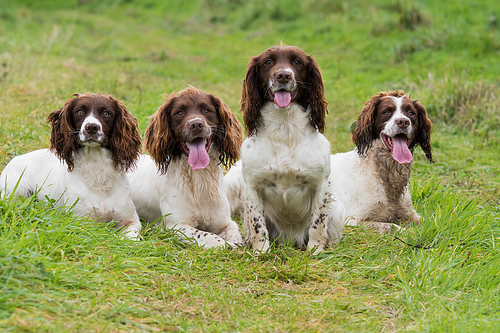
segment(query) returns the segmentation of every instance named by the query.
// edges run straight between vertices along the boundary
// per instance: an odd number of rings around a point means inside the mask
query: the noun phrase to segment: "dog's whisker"
[[[224,139],[224,137],[223,133],[219,132],[214,132],[213,135],[214,136],[220,139]]]

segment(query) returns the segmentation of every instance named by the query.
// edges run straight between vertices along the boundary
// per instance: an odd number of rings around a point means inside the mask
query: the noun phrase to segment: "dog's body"
[[[141,225],[132,201],[129,183],[125,172],[133,167],[139,154],[140,138],[137,132],[137,123],[120,102],[107,95],[87,94],[79,95],[75,93],[76,97],[67,101],[64,107],[51,113],[49,120],[52,124],[51,149],[38,150],[16,157],[6,166],[0,178],[0,190],[4,196],[12,193],[26,197],[36,194],[39,199],[49,198],[55,200],[56,206],[74,206],[74,210],[77,215],[89,217],[98,221],[107,222],[115,221],[118,228],[124,228],[123,232],[126,237],[137,238]]]
[[[134,201],[139,215],[150,223],[163,222],[165,227],[181,231],[186,237],[195,241],[199,246],[210,247],[224,246],[228,243],[233,246],[243,242],[236,223],[231,220],[229,203],[222,187],[223,173],[219,163],[229,165],[239,157],[239,150],[242,140],[241,126],[236,118],[221,100],[212,95],[204,93],[193,88],[188,88],[177,94],[172,94],[167,101],[153,116],[146,132],[146,150],[150,152],[150,156],[145,155],[141,157],[136,171],[129,174]]]
[[[238,215],[242,217],[243,215],[243,197],[244,181],[242,171],[241,159],[235,163],[225,175],[223,179],[223,187],[228,199],[230,206],[231,216]]]
[[[430,140],[430,133],[432,125],[423,106],[410,98],[401,91],[392,91],[374,95],[361,112],[353,132],[353,140],[357,148],[350,152],[331,155],[331,178],[334,191],[345,206],[349,225],[354,225],[370,223],[369,226],[384,231],[391,229],[391,223],[406,225],[419,223],[420,218],[413,206],[410,193],[407,187],[411,171],[412,152],[416,145],[420,145],[428,158],[432,163]]]
[[[249,135],[241,147],[241,163],[230,171],[227,188],[229,195],[238,191],[230,186],[241,184],[239,179],[241,173],[243,180],[242,201],[246,239],[254,250],[267,251],[270,245],[269,241],[290,242],[299,247],[315,248],[319,252],[340,240],[343,229],[343,208],[341,203],[335,199],[331,191],[328,177],[330,173],[330,144],[323,135],[325,116],[327,111],[323,85],[319,69],[314,60],[295,47],[273,47],[250,61],[242,91],[242,112]],[[239,199],[230,199],[235,203]]]
[[[347,224],[353,226],[364,224],[371,228],[375,228],[381,231],[388,231],[392,229],[391,223],[402,224],[406,222],[415,223],[419,222],[419,217],[414,209],[410,193],[407,186],[411,170],[411,164],[400,164],[390,161],[388,154],[382,142],[378,140],[364,158],[355,151],[336,154],[331,156],[332,169],[331,173],[332,187],[340,201],[344,204],[348,218]],[[384,174],[384,179],[378,176]]]

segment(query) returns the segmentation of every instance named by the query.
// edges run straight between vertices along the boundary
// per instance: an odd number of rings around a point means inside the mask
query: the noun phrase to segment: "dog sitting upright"
[[[341,240],[344,221],[344,208],[331,191],[328,177],[330,173],[330,144],[323,134],[327,109],[321,72],[316,62],[297,47],[280,46],[271,48],[250,60],[242,89],[241,110],[249,135],[241,147],[241,162],[228,173],[226,187],[233,203],[240,200],[236,197],[243,196],[240,205],[243,209],[246,240],[255,251],[267,251],[272,243],[289,243],[299,247],[313,249],[316,254]]]

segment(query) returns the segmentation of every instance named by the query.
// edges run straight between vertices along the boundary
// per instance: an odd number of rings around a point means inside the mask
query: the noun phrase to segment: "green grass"
[[[353,149],[348,132],[363,104],[376,92],[395,89],[407,90],[426,107],[434,124],[432,142],[436,164],[429,164],[417,150],[410,188],[417,211],[426,219],[423,225],[396,235],[379,235],[348,227],[340,244],[319,256],[283,246],[259,257],[246,250],[206,250],[179,242],[175,234],[145,229],[141,243],[119,239],[111,228],[53,208],[50,203],[14,198],[0,201],[0,329],[7,331],[280,331],[497,331],[500,327],[499,284],[500,171],[498,166],[500,123],[499,103],[500,87],[500,6],[495,0],[465,4],[460,1],[392,1],[281,0],[119,1],[0,1],[0,170],[16,155],[48,146],[47,115],[76,92],[95,91],[115,95],[139,119],[141,134],[165,95],[192,85],[221,97],[238,116],[240,90],[249,58],[280,42],[296,45],[315,57],[323,72],[329,109],[326,133],[334,153]]]

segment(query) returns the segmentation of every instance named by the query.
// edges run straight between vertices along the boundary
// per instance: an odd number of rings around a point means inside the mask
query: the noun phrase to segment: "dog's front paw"
[[[308,245],[308,249],[311,250],[313,255],[317,255],[324,251],[328,248],[328,246],[321,244],[315,244],[310,241],[309,241]]]
[[[361,222],[360,224],[363,228],[376,231],[382,234],[385,233],[392,233],[400,230],[401,228],[399,225],[388,222],[368,222],[364,221],[366,222]]]
[[[221,237],[226,240],[226,242],[230,243],[237,244],[237,246],[241,246],[243,244],[243,240],[240,234],[238,232],[237,234],[227,235],[225,236],[227,237]]]
[[[142,239],[139,233],[137,232],[128,232],[120,234],[120,238],[123,239],[129,239],[135,241],[140,241]]]
[[[232,250],[232,249],[236,249],[243,246],[244,244],[243,242],[235,243],[226,241],[226,248]]]
[[[251,248],[256,252],[260,253],[267,252],[269,251],[270,245],[269,240],[265,239],[261,239],[257,241],[255,241],[250,243]]]

